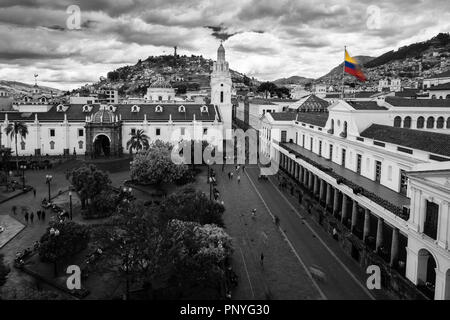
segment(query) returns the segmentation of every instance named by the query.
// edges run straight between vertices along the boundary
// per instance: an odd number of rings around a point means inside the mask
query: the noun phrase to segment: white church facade
[[[160,78],[148,88],[146,102],[137,104],[57,104],[36,92],[34,97],[27,97],[26,101],[17,102],[13,106],[13,110],[0,112],[0,129],[4,135],[0,145],[13,148],[14,142],[4,134],[4,130],[9,123],[16,121],[22,121],[27,124],[29,133],[18,145],[19,155],[41,155],[84,154],[88,156],[117,156],[130,151],[126,149],[127,142],[136,130],[142,130],[150,138],[150,142],[157,140],[176,142],[183,140],[201,140],[216,141],[217,145],[222,139],[225,129],[231,129],[231,78],[228,67],[228,63],[225,59],[225,51],[221,43],[218,52],[218,56],[211,75],[211,103],[207,104],[184,101],[175,101],[175,91]]]

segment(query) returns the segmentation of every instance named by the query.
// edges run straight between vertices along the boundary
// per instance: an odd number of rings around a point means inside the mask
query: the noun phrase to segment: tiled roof
[[[428,90],[450,90],[450,81],[449,83],[445,83],[434,86],[429,87]]]
[[[345,101],[349,104],[356,110],[387,110],[387,108],[383,106],[379,106],[376,101],[353,101],[349,100],[351,101]]]
[[[249,99],[249,103],[253,104],[264,105],[275,105],[274,103],[266,99],[259,98],[255,98],[250,100]]]
[[[404,89],[403,91],[395,92],[395,97],[410,97],[408,98],[416,97],[420,90],[418,89]]]
[[[302,98],[296,102],[289,106],[289,109],[294,109],[298,111],[320,111],[327,110],[329,104],[327,101],[320,98],[313,94],[312,94]]]
[[[295,102],[299,100],[297,99],[291,99],[285,98],[287,99],[279,98],[269,98],[268,100],[272,102]]]
[[[321,127],[325,126],[328,119],[328,112],[301,112],[297,113],[298,117],[297,116],[297,121],[302,122]]]
[[[361,137],[373,139],[379,141],[395,144],[402,146],[429,152],[441,155],[450,156],[450,135],[432,132],[424,131],[403,128],[399,128],[383,125],[373,124],[361,133]]]
[[[354,97],[357,98],[369,98],[378,93],[379,92],[365,91],[360,91],[362,92],[358,92],[354,93]]]
[[[450,70],[449,70],[447,71],[446,71],[431,77],[428,79],[443,78],[450,77]]]
[[[450,109],[450,99],[411,99],[395,97],[387,97],[386,96],[385,101],[395,107],[409,107],[430,108],[434,107],[436,108],[449,107]]]
[[[156,112],[155,107],[159,104],[122,104],[124,105],[113,104],[117,108],[113,115],[121,116],[123,122],[138,122],[144,120],[144,113],[147,117],[147,121],[152,122],[163,122],[168,121],[171,115],[173,121],[192,121],[195,113],[196,121],[215,121],[216,110],[213,105],[206,105],[209,112],[201,112],[201,104],[184,104],[185,108],[185,112],[179,112],[178,107],[182,104],[160,104],[163,108],[162,112]],[[83,112],[83,105],[70,105],[66,112],[68,121],[85,121],[86,117],[99,111],[100,105],[94,104],[91,112]],[[37,115],[39,121],[59,122],[64,120],[64,112],[56,112],[56,104],[47,112],[38,112]],[[30,121],[34,121],[35,117],[35,113],[22,113],[15,111],[9,112],[0,112],[0,121],[5,120],[5,113],[8,113],[8,120],[12,121],[17,120]],[[131,112],[131,108],[135,105],[140,107],[139,112]],[[220,116],[218,113],[218,118],[220,122]]]
[[[291,121],[296,119],[297,113],[289,112],[273,112],[275,113],[270,113],[270,114],[275,121]]]

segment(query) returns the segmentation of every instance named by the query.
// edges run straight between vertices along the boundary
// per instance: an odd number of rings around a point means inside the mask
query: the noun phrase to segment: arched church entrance
[[[429,251],[425,249],[421,249],[418,253],[418,285],[424,292],[428,296],[432,299],[434,298],[435,287],[436,281],[436,272],[435,270],[437,265],[435,260],[433,256]]]
[[[109,137],[103,134],[98,134],[100,135],[97,135],[94,141],[94,156],[96,157],[100,157],[104,156],[105,157],[109,157],[110,155],[111,144],[110,139]]]

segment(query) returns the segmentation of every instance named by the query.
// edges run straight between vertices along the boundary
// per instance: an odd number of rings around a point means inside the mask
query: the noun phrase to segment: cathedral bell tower
[[[232,107],[231,96],[232,82],[228,63],[225,59],[225,49],[221,43],[217,52],[217,61],[213,65],[213,69],[211,75],[211,103],[217,106],[223,123],[224,137],[225,139],[225,133],[232,129]]]

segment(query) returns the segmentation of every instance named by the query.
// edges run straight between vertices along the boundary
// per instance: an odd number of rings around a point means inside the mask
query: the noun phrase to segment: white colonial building
[[[439,299],[450,299],[450,100],[414,99],[388,97],[375,101],[350,101],[338,100],[325,111],[317,112],[298,112],[266,113],[261,121],[260,138],[260,150],[279,164],[282,172],[296,188],[310,192],[323,206],[325,214],[321,219],[333,219],[339,223],[335,228],[354,237],[370,249],[361,250],[362,245],[352,241],[350,252],[362,265],[370,260],[360,258],[361,252],[372,251],[385,266],[387,283],[397,282],[396,289],[410,287],[414,291]]]
[[[14,103],[13,110],[0,112],[0,129],[4,130],[9,123],[16,121],[22,121],[27,124],[29,133],[19,144],[20,155],[38,155],[85,154],[89,156],[117,156],[127,152],[126,146],[131,134],[143,129],[151,141],[159,140],[175,142],[181,140],[208,140],[214,138],[217,144],[221,141],[225,129],[231,129],[231,77],[228,70],[228,64],[225,60],[225,50],[221,44],[218,51],[218,58],[211,76],[211,87],[212,95],[210,104],[187,102],[178,102],[172,101],[176,93],[161,80],[153,83],[149,89],[147,97],[151,100],[145,103],[127,104],[119,104],[115,103],[107,104],[94,103],[78,104],[55,104],[52,99],[44,95],[40,95],[37,87],[33,95],[27,96],[19,102]],[[2,144],[8,147],[12,147],[14,143],[10,138],[3,136]]]

